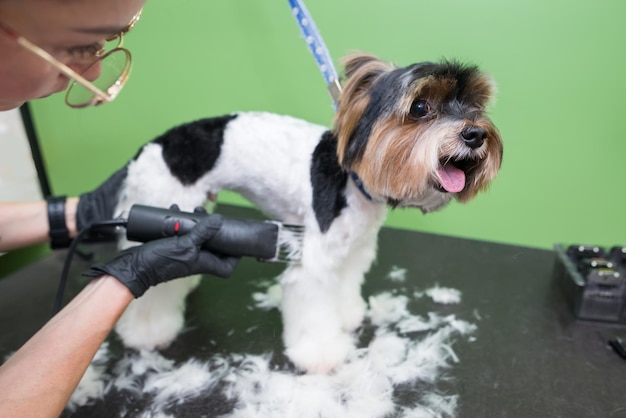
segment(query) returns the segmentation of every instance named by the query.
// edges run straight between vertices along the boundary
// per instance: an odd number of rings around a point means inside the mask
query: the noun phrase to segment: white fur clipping
[[[264,283],[260,286],[266,287],[266,292],[257,292],[253,293],[252,298],[256,303],[256,307],[263,310],[269,310],[275,308],[280,310],[280,306],[282,299],[282,286],[277,283]]]
[[[395,282],[405,282],[407,270],[405,268],[401,268],[397,266],[393,266],[390,272],[388,273],[387,278],[392,281]]]
[[[451,288],[441,287],[437,284],[436,285],[422,292],[415,292],[413,296],[417,298],[421,298],[425,295],[431,298],[435,303],[444,304],[456,304],[460,303],[462,294],[459,290]]]
[[[222,417],[241,418],[314,418],[323,417],[346,418],[373,418],[390,416],[406,418],[450,418],[456,416],[459,395],[443,395],[436,390],[436,385],[443,373],[460,361],[452,346],[458,338],[472,339],[477,326],[453,316],[431,312],[425,317],[410,313],[408,296],[385,292],[370,297],[366,320],[375,328],[371,341],[351,354],[345,363],[330,374],[297,374],[285,369],[275,369],[270,365],[271,352],[264,355],[234,354],[226,356],[216,355],[207,360],[190,359],[178,364],[156,352],[133,352],[112,365],[110,375],[104,369],[110,359],[108,344],[104,344],[67,406],[72,409],[88,404],[104,396],[109,390],[128,391],[138,398],[151,400],[150,405],[133,416],[169,418],[174,406],[206,396],[221,396],[234,405],[234,410]],[[278,285],[267,281],[262,291],[253,294],[254,309],[268,310],[279,307],[282,294]],[[398,405],[396,387],[408,388],[417,383],[422,391],[411,406]],[[460,292],[436,286],[424,292],[435,300],[460,302]],[[403,274],[407,272],[403,269],[394,268],[390,274]],[[211,417],[212,411],[202,411]]]
[[[426,294],[433,299],[434,302],[444,304],[458,304],[461,299],[461,293],[459,290],[450,288],[440,287],[438,285],[430,289],[426,290]]]

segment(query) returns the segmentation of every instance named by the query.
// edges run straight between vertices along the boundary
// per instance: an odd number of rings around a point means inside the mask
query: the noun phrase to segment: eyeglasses
[[[126,27],[119,33],[106,39],[106,42],[118,41],[116,45],[111,49],[107,51],[104,46],[93,54],[94,61],[83,71],[83,75],[90,71],[100,71],[96,81],[91,82],[43,49],[28,40],[11,29],[0,23],[0,29],[16,41],[17,43],[46,61],[64,75],[72,80],[66,94],[65,101],[68,106],[74,108],[83,108],[110,102],[115,99],[125,84],[130,74],[132,61],[130,52],[122,47],[123,35],[130,31],[141,16],[141,9]],[[101,68],[96,69],[97,65]]]

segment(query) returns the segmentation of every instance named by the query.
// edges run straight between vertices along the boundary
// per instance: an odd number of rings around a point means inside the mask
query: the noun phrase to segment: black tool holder
[[[560,282],[571,305],[577,319],[591,321],[602,322],[615,325],[626,325],[626,247],[615,246],[608,251],[601,247],[588,245],[571,245],[566,248],[560,244],[555,244],[556,255],[555,272],[556,279]]]

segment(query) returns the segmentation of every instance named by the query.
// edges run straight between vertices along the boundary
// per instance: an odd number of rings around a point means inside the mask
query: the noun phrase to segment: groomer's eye
[[[91,59],[95,58],[99,56],[104,52],[105,41],[100,41],[92,44],[72,47],[66,49],[66,54],[72,59],[80,60]]]
[[[413,102],[411,106],[410,115],[415,118],[421,118],[429,114],[431,108],[429,104],[426,100],[420,99]]]

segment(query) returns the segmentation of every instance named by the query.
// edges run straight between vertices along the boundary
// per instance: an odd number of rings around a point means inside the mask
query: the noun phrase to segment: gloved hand
[[[80,195],[76,215],[76,222],[77,230],[81,231],[96,221],[112,220],[115,214],[113,212],[118,202],[120,189],[127,175],[128,164],[110,176],[101,186],[91,192]]]
[[[220,215],[210,215],[203,219],[187,234],[153,241],[121,251],[114,259],[107,263],[92,266],[84,275],[88,277],[97,277],[107,274],[116,278],[126,285],[135,297],[139,297],[150,287],[170,280],[195,274],[209,274],[221,277],[227,277],[231,275],[239,258],[217,255],[201,248],[204,243],[210,241],[221,228],[224,218]]]

